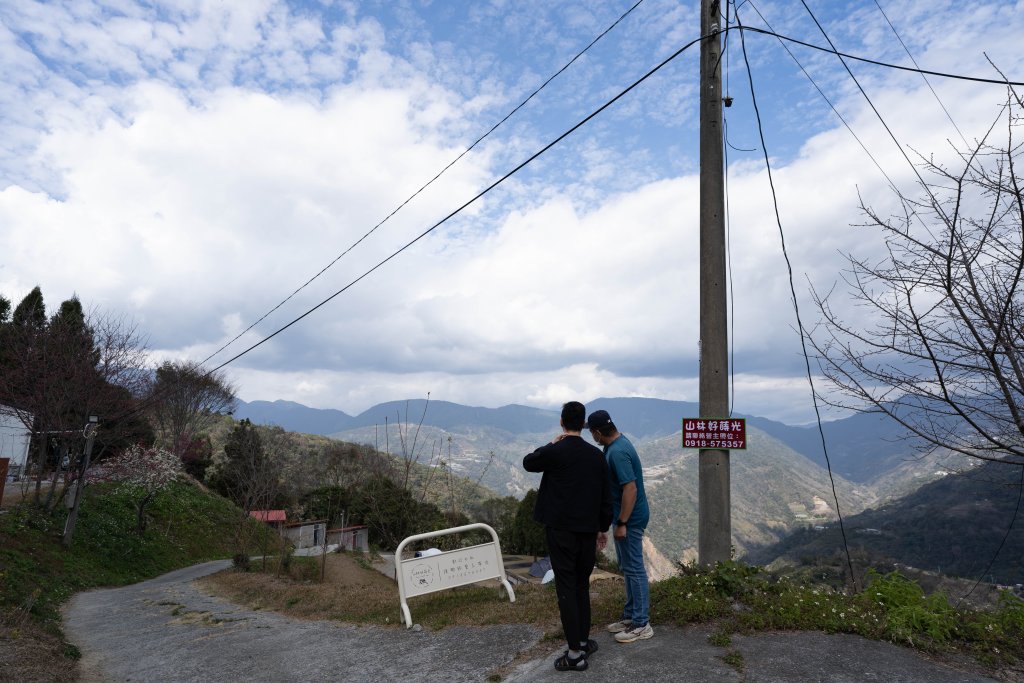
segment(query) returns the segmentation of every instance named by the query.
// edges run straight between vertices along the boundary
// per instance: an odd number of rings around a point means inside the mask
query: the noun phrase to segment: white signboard
[[[401,571],[406,589],[406,597],[413,597],[427,593],[473,583],[491,578],[503,578],[503,564],[498,556],[498,546],[492,542],[471,547],[442,553],[438,555],[408,559],[401,562]]]
[[[396,550],[397,574],[403,620],[408,628],[413,625],[407,602],[408,598],[491,579],[498,579],[505,588],[511,602],[515,601],[514,592],[505,575],[500,545],[496,532],[487,524],[473,524],[409,537],[402,541]],[[402,549],[410,542],[473,530],[482,529],[492,534],[492,542],[433,555],[401,560]]]

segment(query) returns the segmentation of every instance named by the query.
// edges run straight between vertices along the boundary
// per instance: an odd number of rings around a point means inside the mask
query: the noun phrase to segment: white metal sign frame
[[[396,578],[399,588],[402,617],[407,629],[413,625],[407,599],[413,597],[494,578],[498,579],[504,587],[511,602],[515,602],[515,595],[505,573],[499,539],[493,528],[482,522],[410,536],[401,542],[395,552]],[[401,559],[403,549],[410,543],[437,537],[470,531],[481,528],[490,534],[492,542],[445,552],[429,556]]]

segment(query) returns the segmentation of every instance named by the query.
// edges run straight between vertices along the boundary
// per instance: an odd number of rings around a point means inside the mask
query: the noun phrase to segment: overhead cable
[[[805,362],[807,379],[810,386],[816,421],[822,445],[834,500],[851,580],[856,589],[858,580],[854,572],[839,501],[823,428],[806,342],[807,333],[802,323],[793,277],[792,265],[788,253],[769,156],[765,141],[762,123],[757,103],[752,72],[746,50],[744,32],[740,31],[740,39],[742,52],[747,71],[752,103],[761,143],[773,205],[774,213],[779,232],[782,250],[787,269],[788,279],[802,352]],[[735,12],[737,24],[742,26],[738,10]]]
[[[839,56],[840,62],[898,149],[908,164],[924,190],[931,199],[933,208],[948,224],[949,220],[939,201],[921,175],[917,167],[912,161],[884,118],[843,57]],[[828,34],[805,0],[800,0],[810,17],[837,55],[840,54],[835,50],[835,46]]]
[[[305,318],[359,282],[425,237],[542,155],[634,89],[689,48],[703,40],[703,35],[687,43],[615,96],[488,186],[457,208],[341,288],[320,302],[258,342],[250,346],[214,368],[211,372],[215,372],[247,354]]]
[[[567,69],[641,4],[645,0],[638,0],[570,60],[548,78],[507,114],[445,166],[439,172],[402,202],[379,222],[314,275],[285,298],[237,335],[203,360],[201,364],[206,363],[232,344],[282,306],[319,277],[373,233],[433,183],[516,113],[557,77]]]
[[[838,51],[835,47],[828,48],[807,42],[768,30],[750,26],[737,26],[732,29],[722,29],[726,30],[735,30],[772,36],[788,42],[843,58],[892,69],[958,80],[1001,85],[1024,86],[1024,82],[1012,81],[1005,79],[994,79],[915,68],[884,62],[869,58]]]
[[[780,44],[808,80],[857,142],[885,179],[896,194],[903,197],[895,183],[889,176],[878,161],[837,108],[785,42],[784,38],[774,33]],[[749,5],[765,24],[768,28],[773,30],[771,24],[752,1],[748,0]]]
[[[928,79],[923,71],[920,75],[950,122],[959,135],[965,146],[970,146],[964,135]],[[916,60],[894,25],[885,12],[878,0],[874,0],[876,6],[897,39],[916,68],[921,69]]]

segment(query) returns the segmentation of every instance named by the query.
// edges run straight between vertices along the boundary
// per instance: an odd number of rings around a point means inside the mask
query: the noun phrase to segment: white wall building
[[[4,405],[0,405],[0,458],[10,458],[9,473],[15,475],[22,472],[28,456],[31,435],[29,429],[25,427],[26,423],[31,424],[31,415]]]

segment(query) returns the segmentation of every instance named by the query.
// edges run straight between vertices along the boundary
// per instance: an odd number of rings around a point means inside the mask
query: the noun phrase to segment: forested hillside
[[[1021,467],[963,459],[965,468],[960,473],[948,475],[880,509],[869,510],[845,518],[846,536],[852,548],[862,549],[874,557],[940,573],[1008,584],[1024,583],[1024,527],[1018,507],[1021,491]],[[833,523],[818,531],[811,529],[803,530],[778,543],[750,552],[751,562],[770,562],[778,558],[798,563],[832,555],[842,549],[842,538],[837,524]]]

